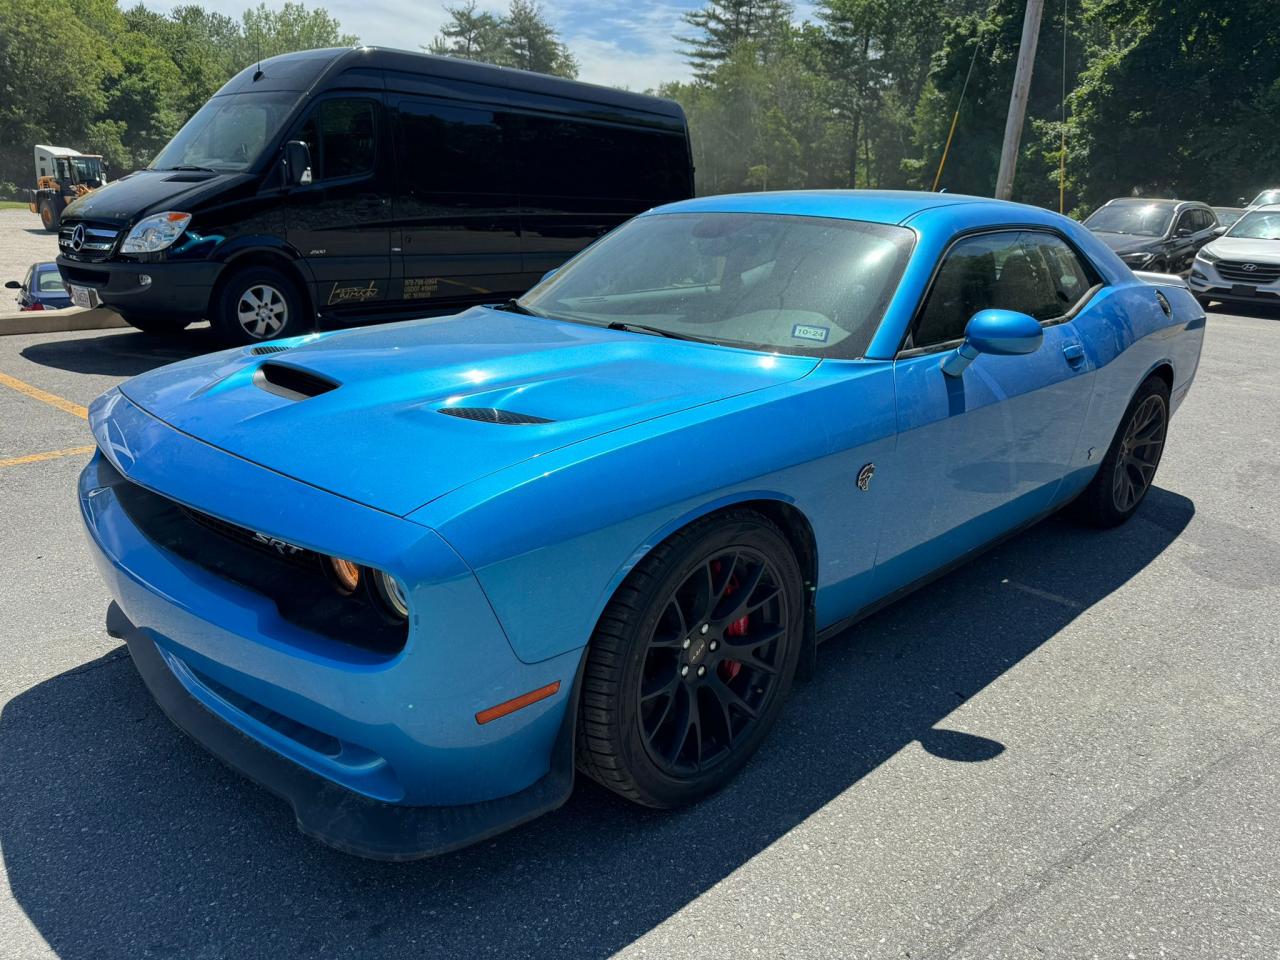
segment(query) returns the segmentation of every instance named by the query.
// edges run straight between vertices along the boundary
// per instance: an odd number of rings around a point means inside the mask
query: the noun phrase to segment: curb
[[[126,327],[129,326],[117,312],[101,307],[89,309],[71,307],[59,310],[12,313],[0,313],[0,336],[37,333],[63,332]]]

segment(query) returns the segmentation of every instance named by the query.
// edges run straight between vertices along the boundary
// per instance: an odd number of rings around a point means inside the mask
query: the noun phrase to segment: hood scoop
[[[327,393],[340,386],[337,382],[304,369],[274,362],[265,362],[253,373],[253,381],[256,386],[268,392],[286,399],[298,401]]]
[[[291,347],[280,345],[270,344],[253,347],[249,352],[252,356],[263,356],[287,351]]]
[[[502,425],[520,425],[543,424],[554,422],[550,419],[491,407],[445,407],[439,409],[438,413],[463,419]]]

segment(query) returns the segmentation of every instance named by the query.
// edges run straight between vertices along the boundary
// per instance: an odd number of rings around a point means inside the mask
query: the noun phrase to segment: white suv
[[[1224,235],[1201,248],[1194,261],[1189,279],[1190,289],[1202,305],[1214,300],[1280,306],[1280,203],[1273,203],[1247,210]]]

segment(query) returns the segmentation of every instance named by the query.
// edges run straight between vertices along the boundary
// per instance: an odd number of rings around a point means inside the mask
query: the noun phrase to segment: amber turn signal
[[[554,695],[559,690],[560,680],[556,681],[480,712],[475,715],[477,723],[482,725]]]
[[[360,585],[360,568],[352,562],[335,557],[330,557],[327,564],[328,572],[336,587],[343,593],[348,595],[353,593]]]

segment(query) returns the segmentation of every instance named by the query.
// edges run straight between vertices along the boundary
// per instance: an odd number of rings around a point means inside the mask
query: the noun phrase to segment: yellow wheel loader
[[[58,230],[63,209],[74,200],[106,183],[105,166],[101,155],[85,155],[69,148],[45,145],[35,145],[34,150],[36,174],[36,189],[30,191],[29,210],[39,215],[46,231],[54,232]]]

